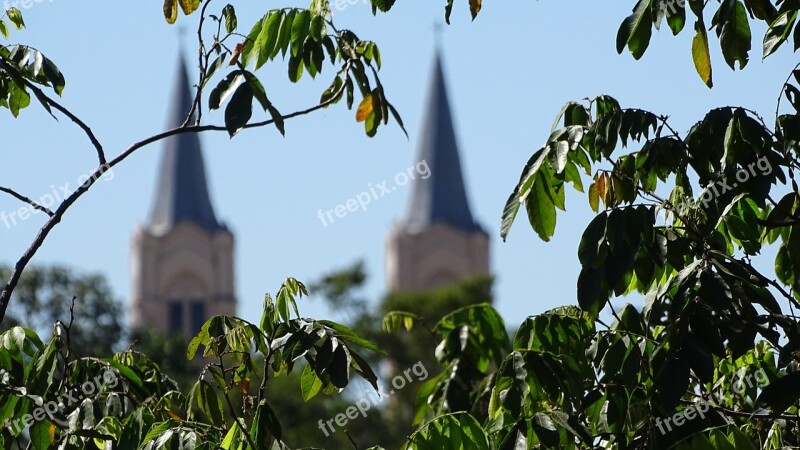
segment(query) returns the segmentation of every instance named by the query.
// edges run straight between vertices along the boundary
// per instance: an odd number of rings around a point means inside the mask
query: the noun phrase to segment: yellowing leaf
[[[249,392],[250,382],[250,377],[246,377],[241,380],[241,381],[238,386],[240,395],[243,397],[247,396]]]
[[[198,9],[200,5],[200,0],[179,0],[180,5],[182,10],[183,10],[184,14],[188,15]]]
[[[183,422],[183,419],[178,415],[171,411],[166,411],[167,415],[168,415],[173,419],[179,422]]]
[[[604,175],[604,187],[605,189],[603,201],[606,207],[614,206],[615,201],[615,197],[613,187],[613,181],[611,177],[605,174]]]
[[[712,73],[707,34],[705,29],[702,24],[698,21],[695,27],[697,33],[692,42],[692,56],[695,67],[698,74],[706,85],[710,88],[713,86],[712,77]]]
[[[599,199],[602,199],[603,202],[606,203],[607,192],[607,188],[606,179],[605,173],[599,173],[596,177],[597,190]]]
[[[592,183],[590,187],[588,192],[589,202],[591,208],[594,212],[598,212],[599,208],[599,195],[597,183]]]
[[[232,53],[229,63],[230,66],[235,65],[238,61],[244,47],[244,43],[238,43],[235,47],[233,52]]]
[[[369,94],[363,98],[357,109],[356,118],[357,122],[362,122],[366,120],[370,114],[374,113],[373,108],[374,108],[373,101],[373,95]]]
[[[169,24],[174,24],[177,19],[178,14],[177,5],[178,7],[177,0],[164,0],[163,10],[164,16],[166,20]]]
[[[482,5],[482,0],[471,0],[469,1],[471,14],[472,16],[472,20],[474,20],[477,16],[481,9]]]

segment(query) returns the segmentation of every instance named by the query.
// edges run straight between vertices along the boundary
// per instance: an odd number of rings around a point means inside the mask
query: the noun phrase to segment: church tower
[[[392,291],[425,291],[452,284],[469,277],[489,274],[489,239],[487,234],[473,218],[468,202],[460,164],[459,153],[444,77],[441,57],[437,51],[428,94],[427,104],[415,163],[426,161],[432,175],[426,179],[418,179],[413,182],[411,194],[404,217],[392,230],[387,239],[386,265],[388,288]]]
[[[181,333],[188,338],[194,335],[208,318],[220,314],[234,315],[236,311],[236,299],[234,285],[234,235],[216,218],[209,196],[199,136],[195,133],[184,133],[165,140],[153,205],[146,224],[137,228],[131,239],[132,329],[148,326],[167,334]],[[193,99],[186,67],[181,58],[173,93],[169,123],[172,128],[180,126],[189,113]]]

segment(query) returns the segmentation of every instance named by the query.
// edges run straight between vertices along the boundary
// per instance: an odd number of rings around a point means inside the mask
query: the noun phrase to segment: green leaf
[[[579,261],[584,266],[590,266],[597,267],[600,261],[601,251],[602,246],[605,240],[606,228],[608,214],[604,212],[595,217],[589,224],[585,230],[580,241],[578,252]]]
[[[579,306],[584,310],[596,316],[603,307],[608,299],[608,293],[604,286],[604,271],[602,267],[596,268],[585,266],[580,272],[577,284],[577,294]]]
[[[402,327],[407,331],[410,331],[413,327],[415,320],[419,320],[419,317],[413,313],[402,311],[391,311],[384,316],[382,323],[382,329],[388,333],[393,333],[397,331]]]
[[[148,443],[152,441],[169,429],[173,426],[173,422],[171,421],[162,422],[153,424],[143,440],[141,445],[143,446]]]
[[[303,60],[302,55],[291,55],[289,59],[288,66],[288,73],[290,81],[294,82],[298,82],[302,76],[303,72]]]
[[[633,13],[624,20],[619,29],[617,35],[617,53],[621,53],[627,45],[636,60],[640,59],[648,47],[652,32],[651,28],[653,20],[652,17],[650,0],[639,0],[637,4],[633,9]]]
[[[219,397],[215,389],[206,380],[199,380],[199,391],[197,397],[197,405],[211,421],[212,424],[217,425],[223,424],[224,420],[222,412],[223,408],[222,401]]]
[[[786,285],[791,286],[794,284],[796,277],[788,247],[785,243],[780,246],[775,259],[775,268],[776,274],[779,280]]]
[[[773,381],[762,390],[756,401],[755,406],[760,407],[769,406],[774,413],[782,413],[791,405],[797,402],[798,397],[800,397],[800,372],[793,372]]]
[[[215,74],[225,65],[230,53],[226,51],[219,55],[207,68],[203,81],[203,87],[205,87]]]
[[[241,71],[235,71],[230,73],[222,80],[216,86],[209,95],[209,109],[213,111],[219,108],[231,94],[233,94],[242,82],[243,76]]]
[[[386,355],[386,353],[369,341],[359,336],[351,329],[343,325],[327,320],[321,320],[318,322],[336,331],[336,335],[340,338],[366,349]]]
[[[447,0],[447,2],[445,8],[445,19],[447,24],[449,25],[450,23],[450,18],[452,11],[453,4],[454,0]]]
[[[695,67],[698,74],[703,81],[709,88],[713,87],[711,62],[710,58],[707,32],[703,26],[702,22],[698,21],[695,26],[696,34],[692,42],[692,56]]]
[[[244,71],[243,76],[244,74],[245,79],[250,85],[253,95],[265,111],[271,103],[268,99],[265,88],[258,78],[252,73],[248,71]]]
[[[564,140],[560,140],[554,143],[555,157],[553,161],[553,169],[557,174],[561,174],[565,170],[568,160],[568,156],[570,148],[569,143]]]
[[[224,438],[220,446],[223,450],[229,450],[234,449],[245,448],[239,443],[240,439],[240,435],[242,431],[239,426],[239,422],[234,420],[231,427]]]
[[[291,40],[293,44],[297,43],[302,44],[309,32],[311,21],[311,15],[309,11],[300,11],[295,15],[292,26],[291,33]]]
[[[255,48],[255,43],[262,31],[266,14],[264,17],[256,22],[247,36],[241,51],[241,57],[242,65],[245,67],[249,66],[251,59],[258,53]]]
[[[763,59],[774,53],[788,38],[796,21],[798,14],[798,10],[789,10],[779,15],[770,25],[764,37],[763,46]]]
[[[21,13],[19,9],[15,7],[11,7],[6,10],[6,14],[9,19],[15,27],[16,29],[20,30],[25,27],[25,24]]]
[[[310,22],[309,29],[309,34],[315,42],[321,43],[324,37],[327,33],[324,18],[320,15],[314,15]]]
[[[9,88],[10,95],[9,102],[9,107],[14,117],[18,117],[20,111],[30,105],[31,98],[27,91],[19,87],[14,83],[10,83]]]
[[[225,112],[225,126],[231,138],[240,131],[245,126],[252,116],[252,108],[253,94],[252,89],[249,83],[241,83],[232,96],[230,102],[227,106]]]
[[[351,360],[351,356],[347,350],[343,345],[339,345],[334,351],[333,358],[328,370],[332,384],[337,388],[342,389],[346,387],[349,381],[349,368]]]
[[[47,450],[53,440],[54,436],[50,430],[52,424],[49,420],[45,419],[37,422],[30,428],[30,439],[34,450]]]
[[[4,20],[0,19],[0,34],[4,35],[3,36],[3,37],[8,38],[9,36],[7,25]]]
[[[394,4],[396,0],[371,0],[373,12],[374,15],[378,9],[382,12],[388,12]]]
[[[364,360],[361,356],[354,352],[350,352],[350,355],[355,363],[356,368],[358,373],[366,380],[370,383],[375,390],[378,391],[378,378],[366,360]]]
[[[47,78],[56,94],[60,97],[65,87],[65,78],[53,61],[42,55],[42,69],[46,78]]]
[[[739,68],[743,69],[747,64],[751,47],[751,34],[746,9],[742,3],[738,0],[734,2],[732,11],[728,18],[723,22],[720,37],[720,42],[724,58],[727,64],[733,69],[735,69],[735,63],[739,62]]]
[[[555,232],[556,222],[556,207],[550,195],[550,179],[542,170],[536,173],[536,179],[525,202],[529,220],[534,230],[544,242],[548,242]]]
[[[401,129],[408,140],[409,135],[404,126],[404,124],[400,115],[393,105],[387,101],[385,102],[392,116],[401,128]]]
[[[235,9],[231,4],[227,4],[223,9],[222,14],[223,19],[225,22],[226,33],[232,33],[236,30],[238,26],[238,22],[236,14]]]
[[[303,399],[307,402],[316,396],[320,391],[323,385],[322,381],[316,374],[310,365],[306,365],[302,373],[301,380],[301,391]]]
[[[287,50],[291,42],[291,35],[294,19],[297,11],[293,9],[286,13],[281,21],[281,23],[276,42],[270,58],[273,59],[280,53],[285,56]]]
[[[668,15],[667,18],[667,22],[670,29],[675,36],[681,32],[685,26],[686,22],[686,11],[684,5],[680,5],[675,12]],[[680,2],[671,0],[667,0],[673,5]]]
[[[272,55],[278,41],[278,35],[284,15],[283,11],[279,10],[269,13],[265,18],[261,31],[256,41],[254,49],[257,55],[255,68],[258,69],[266,63]]]
[[[769,0],[745,0],[745,3],[749,11],[758,19],[770,22],[774,19],[777,12],[775,8]]]
[[[501,218],[501,238],[505,241],[516,217],[519,209],[522,204],[517,193],[516,189],[509,197],[504,208]]]
[[[574,188],[579,192],[584,193],[583,181],[577,165],[573,162],[569,160],[565,167],[564,177],[566,182],[572,183]]]
[[[284,119],[280,112],[270,103],[267,105],[267,109],[276,127],[282,135],[285,135],[285,130]]]
[[[488,437],[479,422],[470,414],[463,412],[442,415],[429,422],[409,437],[409,448],[423,450],[432,449],[477,450],[490,450]]]
[[[282,429],[281,425],[272,409],[266,401],[262,400],[259,405],[253,420],[253,425],[250,431],[251,436],[255,444],[260,448],[268,449],[272,447],[272,443],[276,440],[280,441],[282,437]]]

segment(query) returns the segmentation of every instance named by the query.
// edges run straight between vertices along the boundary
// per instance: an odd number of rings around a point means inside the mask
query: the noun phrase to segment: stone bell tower
[[[425,115],[415,163],[426,161],[430,168],[431,177],[414,181],[411,194],[404,217],[391,231],[387,240],[386,265],[388,287],[392,291],[424,291],[451,284],[470,277],[489,274],[489,239],[487,234],[474,219],[470,209],[461,168],[458,147],[445,82],[441,58],[437,51],[429,89]]]
[[[234,236],[216,217],[210,200],[200,140],[196,133],[187,133],[174,136],[165,140],[153,205],[147,222],[135,231],[131,239],[132,329],[147,325],[167,334],[182,334],[188,338],[194,335],[208,318],[220,314],[235,315],[237,305],[234,284]],[[181,57],[171,101],[169,123],[173,127],[181,126],[189,112],[193,99],[186,67]]]

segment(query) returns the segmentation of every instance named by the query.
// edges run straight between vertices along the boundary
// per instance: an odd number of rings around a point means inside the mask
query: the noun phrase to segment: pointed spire
[[[215,216],[209,197],[201,146],[198,135],[194,133],[185,133],[166,139],[162,157],[154,204],[147,225],[151,232],[160,235],[165,234],[182,221],[191,222],[209,231],[215,231],[221,228]],[[181,57],[172,96],[169,123],[171,129],[183,125],[193,101],[186,65]]]
[[[441,59],[438,49],[435,56],[433,76],[430,83],[426,109],[417,156],[417,162],[425,161],[430,168],[431,176],[425,180],[419,179],[413,183],[410,200],[402,223],[407,230],[418,233],[436,223],[444,223],[464,231],[471,232],[481,229],[472,216],[466,194],[461,168],[457,143],[444,78]]]

